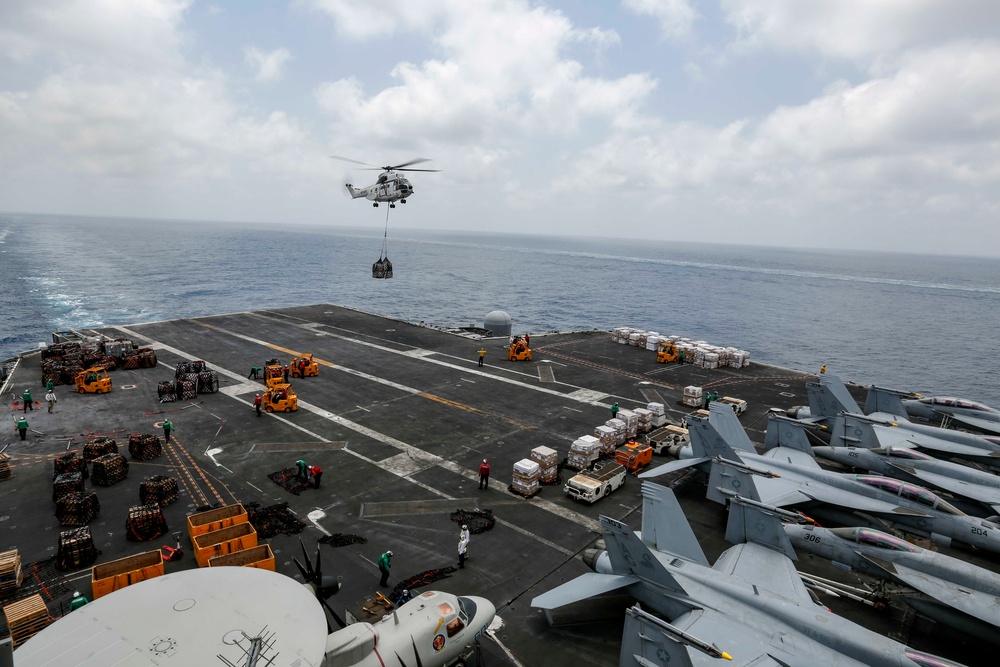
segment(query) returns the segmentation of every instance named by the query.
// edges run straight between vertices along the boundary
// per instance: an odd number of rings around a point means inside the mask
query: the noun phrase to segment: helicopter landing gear
[[[388,206],[391,208],[395,208],[395,204],[392,203]]]
[[[400,202],[404,204],[406,203],[406,199],[401,199]]]
[[[374,202],[373,205],[373,207],[378,207],[378,203],[376,202]]]

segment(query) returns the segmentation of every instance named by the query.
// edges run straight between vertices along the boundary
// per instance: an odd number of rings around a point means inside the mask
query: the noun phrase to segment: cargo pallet
[[[14,648],[26,641],[42,630],[54,621],[49,612],[40,594],[36,594],[29,597],[7,605],[3,609]]]

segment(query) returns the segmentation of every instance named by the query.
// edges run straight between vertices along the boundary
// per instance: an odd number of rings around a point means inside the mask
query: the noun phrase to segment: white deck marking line
[[[434,464],[478,483],[478,471],[467,470],[450,461],[424,451],[414,446],[356,423],[317,407],[307,402],[298,400],[299,407],[330,421],[380,442],[388,444],[406,452],[416,459],[425,461],[430,465]],[[599,523],[588,517],[545,500],[535,498],[531,502],[541,509],[579,524],[593,532],[602,533],[603,529]],[[277,419],[287,425],[311,436],[321,443],[331,441],[275,413],[267,413],[271,417]],[[444,499],[455,500],[452,496],[410,477],[403,477],[412,483]],[[213,362],[209,362],[214,371],[239,381],[245,378],[237,373],[222,368]],[[379,462],[364,455],[346,446],[343,451],[374,466],[379,466]],[[180,357],[193,360],[199,358],[162,343],[161,348]],[[152,342],[152,339],[119,325],[113,328],[133,337]],[[511,495],[499,482],[491,481],[491,487]],[[230,397],[252,408],[252,402],[234,396]],[[562,552],[572,556],[566,549],[558,548]],[[535,539],[544,540],[539,536],[531,534]]]

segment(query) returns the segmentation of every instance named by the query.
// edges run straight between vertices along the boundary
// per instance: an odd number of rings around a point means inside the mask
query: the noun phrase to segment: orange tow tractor
[[[105,367],[102,366],[98,367],[91,367],[77,374],[75,378],[75,388],[78,393],[106,393],[112,391],[112,382]]]
[[[282,412],[289,413],[297,410],[297,396],[294,391],[291,384],[280,383],[273,386],[269,386],[262,396],[262,404],[266,412]]]
[[[633,441],[629,441],[616,450],[616,462],[624,466],[631,473],[636,474],[651,462],[653,451],[649,445]]]

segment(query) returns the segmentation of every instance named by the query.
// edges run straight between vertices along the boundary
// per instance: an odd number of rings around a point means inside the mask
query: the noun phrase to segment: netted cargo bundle
[[[93,460],[91,464],[92,472],[91,480],[94,485],[101,486],[111,486],[123,480],[127,477],[129,464],[123,455],[115,453],[113,454],[107,454]]]
[[[282,503],[262,508],[258,502],[252,502],[245,505],[249,522],[257,532],[260,539],[266,539],[279,534],[285,534],[292,535],[301,533],[305,526],[288,508],[288,503]]]
[[[60,532],[59,545],[55,565],[59,571],[69,571],[88,567],[95,562],[102,552],[95,547],[89,526],[82,527]]]
[[[379,279],[391,279],[393,276],[392,265],[387,257],[382,257],[372,265],[372,277]]]
[[[126,523],[126,538],[130,541],[137,541],[142,542],[152,540],[167,532],[168,527],[160,507],[156,505],[142,505],[130,507]]]
[[[140,461],[145,461],[150,460],[158,456],[162,453],[162,446],[160,440],[156,435],[148,434],[136,434],[129,434],[128,450],[132,459]]]
[[[75,379],[79,373],[83,372],[84,368],[81,363],[63,363],[60,367],[60,383],[67,385],[75,385]]]
[[[164,381],[158,383],[157,391],[160,404],[161,403],[175,402],[177,400],[177,396],[174,381]]]
[[[82,351],[80,344],[75,342],[69,342],[65,343],[59,343],[48,346],[40,351],[42,360],[57,357],[63,357],[70,354],[78,354]]]
[[[157,364],[157,358],[154,350],[150,348],[139,348],[136,352],[139,359],[140,368],[154,368]]]
[[[103,344],[104,353],[109,356],[118,358],[122,358],[132,354],[135,348],[133,341],[126,339],[105,340]]]
[[[82,362],[89,367],[100,365],[102,365],[106,357],[106,355],[98,349],[87,349],[82,355]]]
[[[178,483],[177,479],[169,476],[156,475],[144,479],[140,484],[139,496],[140,502],[144,505],[157,505],[164,507],[169,505],[178,500]]]
[[[191,372],[190,363],[185,361],[177,363],[175,370],[175,378],[179,380]]]
[[[83,457],[87,462],[91,462],[100,457],[109,454],[118,454],[118,446],[115,440],[106,437],[96,438],[93,442],[84,444]]]
[[[485,509],[466,510],[460,509],[450,514],[450,519],[455,522],[461,525],[467,525],[471,534],[481,534],[491,529],[495,526],[495,520],[492,510]]]
[[[199,394],[204,393],[217,393],[219,388],[219,381],[217,372],[210,370],[202,370],[198,375],[197,390]]]
[[[83,476],[78,472],[71,472],[58,475],[53,482],[53,493],[52,498],[55,503],[65,495],[72,493],[84,493],[84,483]]]
[[[200,373],[208,369],[206,362],[203,360],[193,360],[189,362],[190,372],[193,373]]]
[[[177,380],[175,383],[175,389],[178,399],[183,400],[190,400],[196,398],[197,394],[197,380]],[[193,377],[197,378],[197,374]]]
[[[88,471],[85,458],[78,452],[72,452],[58,457],[54,461],[54,468],[53,479],[63,474],[73,472],[77,472],[81,473],[83,479],[88,479]]]
[[[51,382],[54,386],[58,386],[63,384],[61,375],[58,371],[54,372],[47,372],[43,371],[42,378],[42,385],[47,386]]]
[[[133,354],[123,358],[123,370],[137,370],[140,366],[140,361],[139,356]]]
[[[96,518],[100,510],[100,504],[96,494],[92,492],[73,493],[62,496],[56,503],[56,516],[60,524],[64,526],[84,526]]]

